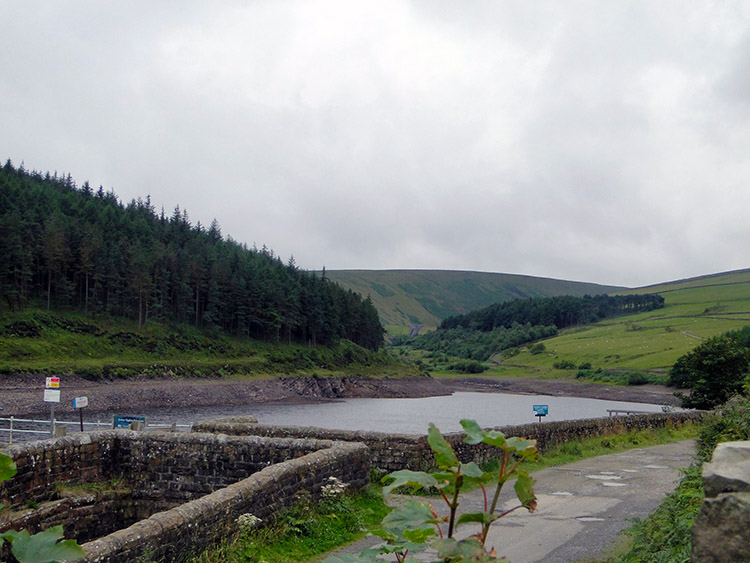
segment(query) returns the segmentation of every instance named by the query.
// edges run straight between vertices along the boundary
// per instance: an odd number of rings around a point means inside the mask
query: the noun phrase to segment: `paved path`
[[[538,508],[532,515],[521,509],[492,525],[487,545],[496,547],[499,555],[507,556],[512,563],[568,563],[597,557],[611,547],[619,532],[631,525],[632,519],[646,517],[660,504],[664,496],[675,489],[681,478],[680,468],[688,467],[694,461],[694,441],[684,441],[678,443],[639,449],[590,459],[539,471],[534,474]],[[463,497],[459,512],[483,510],[482,491],[475,491]],[[478,525],[468,524],[459,528],[459,533],[467,536],[478,532]],[[368,539],[347,548],[346,552],[357,552],[367,545]],[[421,553],[417,556],[424,561],[434,560],[434,554]],[[513,494],[510,482],[503,491],[506,495]],[[436,507],[440,509],[440,504],[435,500]]]

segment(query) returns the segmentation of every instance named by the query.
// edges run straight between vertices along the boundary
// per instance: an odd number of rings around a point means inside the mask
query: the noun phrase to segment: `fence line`
[[[71,421],[54,419],[53,421],[49,420],[29,419],[18,418],[12,416],[8,417],[0,417],[0,422],[8,422],[8,428],[0,428],[0,432],[8,432],[8,443],[12,445],[14,433],[25,434],[51,434],[50,427],[54,428],[57,425],[68,425],[80,427],[82,422],[79,420]],[[192,424],[173,424],[158,423],[154,424],[147,424],[147,428],[152,429],[160,429],[165,428],[176,429],[180,428],[188,430],[192,427]],[[112,426],[112,422],[105,422],[98,420],[95,422],[83,421],[83,426],[94,426],[96,431],[102,427],[106,429]],[[24,428],[14,428],[15,423],[28,424],[45,424],[47,428],[39,430]]]

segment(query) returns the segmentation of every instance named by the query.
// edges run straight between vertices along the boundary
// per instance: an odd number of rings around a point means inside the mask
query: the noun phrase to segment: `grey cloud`
[[[182,2],[152,3],[46,2],[0,6],[1,117],[0,156],[37,169],[70,172],[78,180],[111,187],[125,200],[151,193],[153,203],[169,212],[178,204],[204,225],[217,217],[226,236],[271,248],[305,268],[445,268],[512,272],[615,284],[638,285],[745,266],[745,243],[750,230],[741,214],[748,204],[747,64],[749,12],[744,2],[671,1],[602,3],[593,1],[514,3],[387,0],[376,3],[318,0],[311,2]]]

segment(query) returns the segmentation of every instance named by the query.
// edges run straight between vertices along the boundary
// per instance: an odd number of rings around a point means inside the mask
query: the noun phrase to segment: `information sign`
[[[77,409],[83,408],[88,406],[88,398],[84,396],[85,397],[80,397],[74,398],[74,408]]]
[[[533,407],[534,415],[538,417],[539,422],[541,422],[542,418],[548,414],[548,405],[544,404],[539,404],[541,405],[533,405]]]
[[[147,424],[147,418],[143,416],[135,416],[117,415],[113,415],[113,429],[120,428],[129,428],[133,422],[139,422],[146,426]]]
[[[59,389],[45,389],[44,394],[44,402],[55,403],[59,403],[60,399],[61,393]]]
[[[45,388],[48,389],[56,389],[60,387],[60,378],[58,377],[47,377],[46,380]]]

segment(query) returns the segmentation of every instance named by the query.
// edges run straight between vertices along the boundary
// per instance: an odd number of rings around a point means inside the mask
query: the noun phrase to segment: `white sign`
[[[80,397],[74,398],[74,408],[76,409],[83,408],[88,406],[88,398],[84,396],[85,397]]]
[[[44,394],[44,402],[59,403],[61,394],[60,390],[56,389],[45,389]]]
[[[60,386],[60,378],[58,377],[47,377],[45,386],[47,390],[48,389],[59,388]]]

